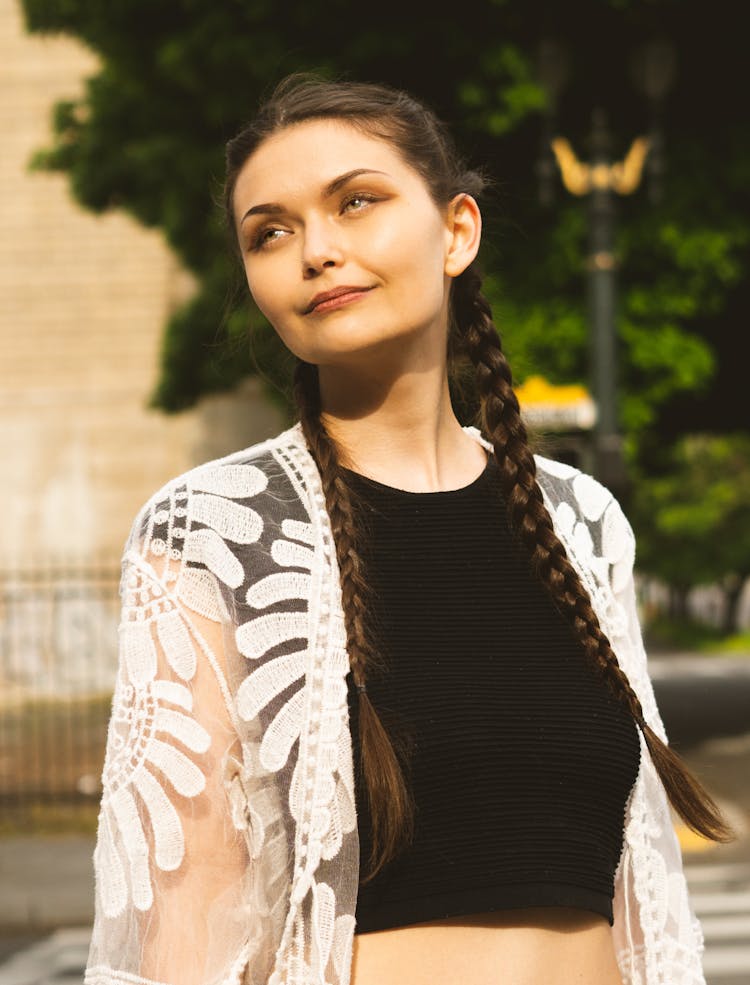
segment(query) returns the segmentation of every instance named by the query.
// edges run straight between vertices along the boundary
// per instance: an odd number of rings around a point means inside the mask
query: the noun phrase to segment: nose
[[[306,277],[314,277],[325,267],[340,265],[344,258],[339,234],[323,219],[313,219],[307,223],[302,238],[302,262]]]

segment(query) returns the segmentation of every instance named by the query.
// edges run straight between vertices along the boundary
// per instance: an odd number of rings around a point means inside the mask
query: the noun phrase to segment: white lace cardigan
[[[349,668],[337,562],[319,474],[298,423],[276,437],[186,472],[155,493],[137,515],[123,556],[119,665],[108,733],[94,866],[96,914],[84,985],[346,985],[350,979],[359,869],[359,850],[345,676]],[[641,767],[626,807],[623,848],[615,880],[613,935],[624,985],[703,985],[701,929],[690,903],[666,796],[641,735]],[[635,546],[631,529],[613,495],[593,479],[569,466],[537,456],[538,480],[557,532],[591,596],[597,615],[643,705],[647,722],[663,738],[637,619],[632,572]],[[473,426],[464,430],[489,450],[491,446]]]

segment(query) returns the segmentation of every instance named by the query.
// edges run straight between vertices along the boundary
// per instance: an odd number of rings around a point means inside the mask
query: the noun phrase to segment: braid
[[[470,368],[455,358],[467,353],[475,371],[476,387],[484,430],[490,436],[500,471],[511,526],[530,557],[531,565],[572,630],[593,670],[601,675],[640,728],[671,803],[690,827],[712,840],[725,841],[733,837],[713,801],[674,752],[646,724],[641,704],[599,623],[586,590],[558,538],[536,479],[535,463],[513,389],[510,369],[503,353],[475,264],[471,264],[451,285],[447,359],[451,370]],[[361,764],[372,819],[373,843],[370,879],[413,833],[414,807],[393,746],[364,689],[367,676],[379,665],[379,648],[368,624],[370,591],[363,567],[360,538],[366,527],[366,516],[354,516],[356,502],[347,482],[345,451],[337,447],[322,418],[317,366],[298,358],[293,388],[306,441],[319,468],[338,559],[351,674],[359,693]],[[400,89],[369,83],[324,80],[309,73],[294,73],[281,80],[250,123],[227,143],[224,203],[227,222],[235,248],[240,244],[235,214],[235,187],[244,165],[266,139],[304,120],[336,119],[394,147],[421,178],[434,203],[441,209],[461,192],[477,197],[494,183],[481,169],[468,168],[444,124],[431,109]],[[461,381],[453,371],[448,382],[454,385]]]
[[[453,300],[454,324],[465,352],[475,367],[483,428],[490,438],[500,470],[502,490],[506,501],[510,525],[530,556],[532,568],[571,627],[591,667],[603,677],[615,697],[624,704],[643,733],[648,748],[672,804],[689,827],[711,840],[728,841],[734,836],[710,796],[681,760],[653,731],[645,721],[642,705],[600,625],[589,596],[556,533],[536,478],[536,466],[512,383],[512,375],[493,321],[489,303],[481,291],[481,276],[473,263],[456,279]]]
[[[358,529],[355,518],[351,492],[341,469],[340,453],[321,420],[321,406],[317,367],[298,358],[294,375],[294,397],[307,443],[319,469],[338,560],[349,660],[353,681],[358,690],[359,728],[362,769],[372,826],[372,852],[365,884],[382,868],[413,835],[414,805],[392,743],[364,688],[369,670],[383,669],[382,658],[373,644],[367,618],[369,587],[365,578],[362,557],[358,548]]]

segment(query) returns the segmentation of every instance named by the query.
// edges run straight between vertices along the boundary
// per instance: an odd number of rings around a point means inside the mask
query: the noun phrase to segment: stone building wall
[[[157,230],[146,230],[122,212],[95,216],[73,202],[65,175],[27,171],[29,155],[49,142],[51,109],[57,99],[75,96],[98,64],[96,56],[73,38],[26,35],[17,0],[0,0],[0,216],[0,458],[4,480],[0,489],[0,565],[50,556],[117,559],[137,507],[166,480],[194,465],[276,433],[284,423],[260,397],[257,381],[248,381],[235,395],[210,398],[193,411],[170,417],[144,407],[155,383],[163,326],[172,308],[190,295],[192,284]]]

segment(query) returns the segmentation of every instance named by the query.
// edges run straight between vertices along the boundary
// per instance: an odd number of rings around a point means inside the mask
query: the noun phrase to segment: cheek
[[[364,246],[366,256],[371,257],[373,262],[392,283],[403,282],[405,288],[419,283],[422,290],[434,281],[442,288],[442,273],[444,260],[442,228],[427,217],[416,215],[403,221],[387,224],[371,231]]]
[[[274,298],[278,307],[279,296],[272,270],[265,270],[263,276],[253,275],[246,269],[246,281],[253,300],[260,311],[271,321],[274,310]]]
[[[285,306],[285,297],[282,292],[284,284],[288,284],[289,277],[275,269],[273,264],[263,264],[262,274],[251,274],[246,270],[246,279],[250,293],[257,308],[265,317],[289,350],[295,355],[307,360],[311,356],[299,344],[301,336],[294,316],[290,316],[288,308],[289,301]]]

